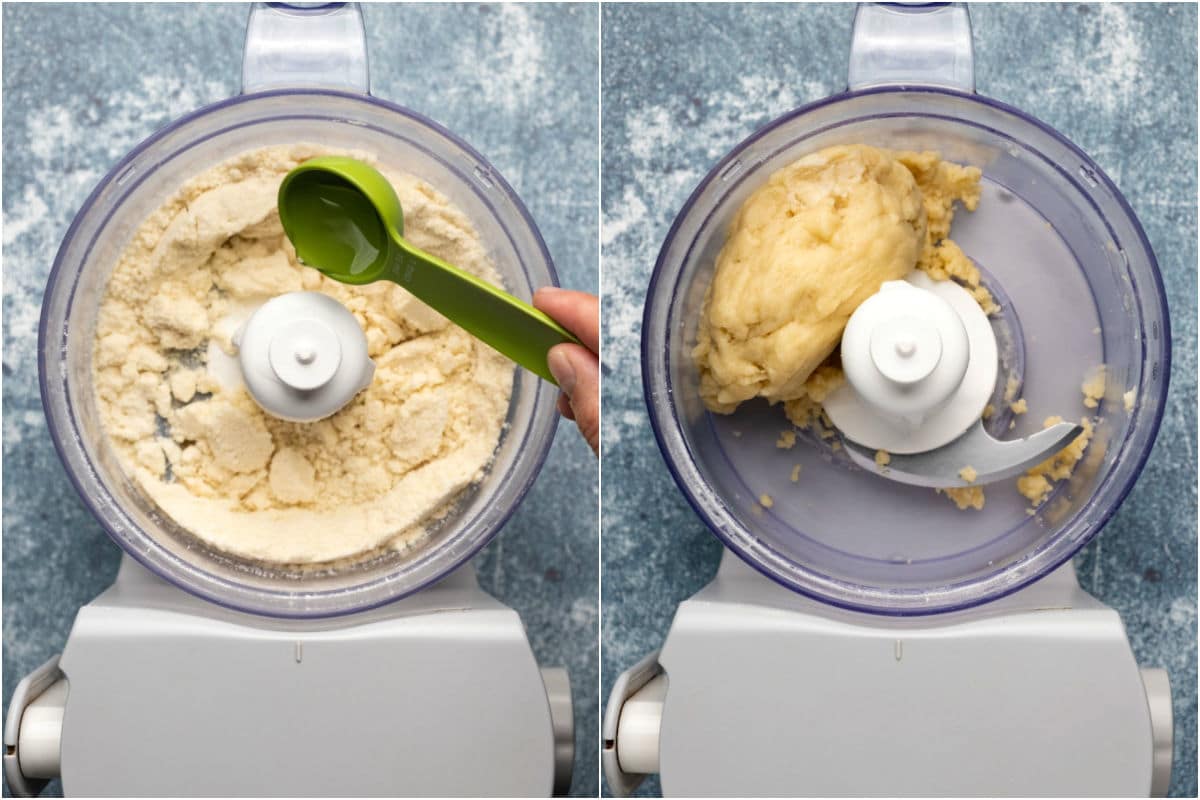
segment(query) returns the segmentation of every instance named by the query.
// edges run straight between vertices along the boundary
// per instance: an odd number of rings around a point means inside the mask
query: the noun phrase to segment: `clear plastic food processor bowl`
[[[719,537],[748,563],[786,587],[838,606],[880,614],[909,615],[959,610],[1009,593],[1060,566],[1097,533],[1127,494],[1147,458],[1163,412],[1169,367],[1167,310],[1160,277],[1145,234],[1118,190],[1091,159],[1049,127],[1011,107],[960,90],[892,87],[850,92],[795,110],[741,143],[711,171],[689,199],[665,240],[649,289],[643,328],[644,387],[653,427],[671,472],[697,512]],[[708,413],[702,404],[692,352],[703,299],[729,222],[741,203],[777,169],[826,146],[849,143],[939,152],[943,158],[981,168],[984,188],[977,212],[957,214],[951,235],[983,270],[1004,310],[994,324],[1004,353],[1001,374],[1017,376],[1030,411],[1018,417],[1003,409],[991,423],[995,433],[1008,437],[1032,433],[1052,414],[1071,419],[1099,415],[1095,438],[1073,475],[1031,516],[1012,479],[988,486],[984,510],[962,510],[929,489],[902,485],[855,468],[830,446],[800,440],[792,449],[777,449],[775,441],[788,424],[781,407],[752,401],[728,416]],[[1084,408],[1081,384],[1099,364],[1107,364],[1107,391],[1098,409]],[[758,502],[763,493],[774,499],[769,509]],[[1132,391],[1132,411],[1125,410],[1125,392]],[[790,479],[795,464],[803,465],[797,482]]]
[[[517,369],[508,418],[491,467],[481,482],[470,488],[418,549],[389,554],[347,567],[311,573],[247,563],[212,550],[173,523],[126,478],[102,432],[93,393],[91,359],[97,311],[107,278],[138,225],[187,179],[240,152],[276,144],[306,142],[373,152],[387,166],[421,177],[450,198],[475,224],[510,292],[528,300],[536,287],[556,283],[551,260],[532,220],[512,190],[478,153],[444,129],[412,112],[362,94],[317,90],[264,91],[216,104],[178,121],[135,148],[98,186],[72,224],[55,260],[44,301],[39,344],[41,389],[51,433],[69,475],[87,505],[121,547],[146,567],[190,592],[235,609],[276,616],[311,617],[350,613],[399,598],[435,581],[474,555],[504,524],[534,480],[547,454],[556,426],[555,389],[527,371]]]

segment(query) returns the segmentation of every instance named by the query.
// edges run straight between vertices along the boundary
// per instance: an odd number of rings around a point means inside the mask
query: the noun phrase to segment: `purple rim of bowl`
[[[66,456],[67,442],[63,439],[60,422],[75,428],[70,418],[59,421],[51,411],[50,382],[47,377],[46,352],[49,302],[43,300],[38,329],[38,376],[42,402],[52,441],[69,479],[87,509],[124,552],[154,574],[189,593],[233,611],[281,619],[319,619],[363,612],[400,600],[436,583],[474,557],[509,521],[536,480],[548,456],[558,425],[552,424],[540,447],[529,456],[535,466],[513,497],[513,502],[496,517],[482,535],[431,575],[403,589],[360,604],[328,609],[297,611],[282,608],[250,607],[233,602],[216,587],[231,586],[260,598],[286,598],[297,593],[262,590],[204,572],[205,587],[187,585],[127,544],[104,518]],[[170,122],[136,145],[99,181],[73,219],[59,247],[48,278],[44,298],[53,296],[61,276],[64,256],[80,224],[102,192],[118,178],[133,161],[155,143],[196,120],[234,106],[272,98],[295,96],[324,96],[368,104],[405,117],[439,135],[486,169],[489,178],[512,204],[527,227],[548,270],[551,284],[558,287],[558,276],[546,244],[528,210],[506,179],[477,150],[440,124],[419,113],[370,95],[335,90],[290,88],[269,90],[227,98],[203,107]],[[364,584],[323,592],[313,592],[308,596],[349,598],[356,594],[368,594],[391,582],[393,573],[386,573]],[[167,561],[183,560],[164,551]],[[538,383],[538,394],[545,392],[548,384]],[[157,547],[152,536],[142,534]]]
[[[1154,252],[1134,211],[1109,177],[1086,153],[1049,125],[1012,106],[982,95],[929,86],[889,86],[848,91],[801,106],[765,124],[729,151],[702,179],[676,216],[661,247],[648,287],[642,322],[642,377],[644,398],[655,439],[669,471],[694,511],[721,542],[752,568],[786,588],[823,603],[850,611],[895,617],[917,617],[965,610],[1008,596],[1062,566],[1098,534],[1127,497],[1145,465],[1161,424],[1170,377],[1170,321],[1162,278]],[[1145,445],[1133,458],[1133,467],[1116,494],[1115,501],[1083,526],[1086,532],[1074,538],[1063,551],[1012,583],[987,589],[979,596],[916,607],[891,607],[837,598],[776,571],[756,558],[741,542],[722,531],[718,521],[669,454],[668,438],[677,439],[684,450],[688,450],[674,405],[668,402],[658,409],[652,388],[661,360],[651,353],[652,302],[663,274],[665,259],[682,223],[706,188],[749,146],[776,129],[814,110],[861,97],[897,93],[924,93],[942,95],[979,104],[1010,115],[1037,128],[1066,147],[1092,171],[1128,219],[1148,257],[1151,281],[1149,302],[1157,301],[1163,329],[1158,343],[1162,380],[1156,396],[1149,398],[1153,409]],[[939,591],[953,590],[968,591],[1024,565],[1063,537],[1054,535],[1029,554],[981,580],[970,580],[939,587]],[[852,591],[866,589],[882,596],[881,590],[825,575],[792,560],[796,574],[814,579],[813,584],[831,583]],[[673,394],[670,372],[665,369],[661,381],[666,398]],[[1095,493],[1105,488],[1112,479],[1111,469]],[[912,596],[921,591],[896,593],[897,596]],[[1069,527],[1078,517],[1078,512],[1063,528]],[[1149,348],[1143,336],[1143,353]],[[1125,453],[1124,442],[1117,458]],[[1143,297],[1135,291],[1140,306]]]

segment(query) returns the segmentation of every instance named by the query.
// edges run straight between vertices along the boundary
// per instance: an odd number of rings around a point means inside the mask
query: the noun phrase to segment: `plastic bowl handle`
[[[273,88],[298,87],[318,87],[348,90],[363,94],[369,94],[369,74],[365,32],[362,15],[357,3],[259,3],[252,5],[248,21],[242,68],[242,93],[247,94]]]
[[[854,90],[877,86],[934,86],[974,93],[973,44],[969,11],[962,3],[907,4],[895,3],[865,3],[858,6],[854,22],[849,62],[849,89]]]

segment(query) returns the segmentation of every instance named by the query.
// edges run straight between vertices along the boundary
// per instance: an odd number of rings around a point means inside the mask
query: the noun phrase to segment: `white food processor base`
[[[610,694],[603,727],[605,774],[615,794],[626,797],[647,773],[659,773],[665,796],[1165,796],[1169,783],[1173,742],[1170,685],[1163,669],[1138,669],[1119,615],[1082,590],[1069,562],[1047,577],[1007,597],[970,610],[915,618],[886,617],[840,610],[780,587],[726,550],[715,580],[679,606],[663,648],[621,675]]]
[[[321,620],[279,620],[230,611],[194,597],[156,577],[126,556],[113,586],[79,611],[64,651],[21,682],[11,702],[5,733],[5,771],[14,794],[37,793],[48,779],[61,776],[65,793],[83,796],[546,796],[569,787],[573,754],[573,722],[566,670],[538,667],[519,616],[480,589],[470,564],[409,598],[367,612]]]

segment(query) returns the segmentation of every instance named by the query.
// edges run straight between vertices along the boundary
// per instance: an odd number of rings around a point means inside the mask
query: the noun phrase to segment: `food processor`
[[[353,4],[255,4],[250,11],[243,64],[243,94],[185,115],[137,146],[100,182],[70,226],[54,264],[43,304],[39,342],[40,383],[48,425],[62,462],[86,505],[125,552],[114,585],[79,611],[64,651],[21,681],[10,704],[5,734],[5,773],[13,794],[35,795],[49,779],[61,776],[65,793],[89,796],[548,795],[568,790],[574,750],[569,678],[562,668],[539,668],[519,616],[480,589],[469,560],[502,528],[537,476],[556,430],[556,389],[525,370],[516,370],[505,428],[490,467],[415,547],[340,566],[305,570],[251,563],[207,547],[161,512],[126,476],[101,429],[92,382],[92,352],[98,305],[109,275],[137,226],[187,179],[242,151],[299,141],[366,152],[437,187],[474,222],[510,292],[528,300],[535,287],[556,283],[552,262],[536,227],[512,189],[480,154],[434,122],[369,94],[365,32],[360,10]]]
[[[663,646],[617,677],[603,723],[603,765],[613,793],[627,796],[647,774],[659,774],[664,794],[688,796],[795,796],[1164,795],[1169,785],[1173,742],[1169,681],[1164,670],[1138,667],[1119,615],[1080,589],[1070,559],[1103,527],[1132,487],[1150,452],[1165,404],[1170,357],[1167,306],[1154,255],[1130,207],[1099,166],[1062,135],[1022,111],[975,94],[970,16],[962,4],[860,5],[854,22],[847,92],[798,108],[754,133],[718,162],[695,190],[667,233],[648,290],[642,330],[643,383],[652,427],[668,467],[691,506],[726,546],[715,580],[679,606]],[[1016,491],[1012,479],[989,485],[984,508],[962,510],[926,486],[910,485],[850,459],[839,435],[776,445],[789,425],[781,409],[758,399],[725,416],[706,412],[692,355],[701,308],[729,222],[747,197],[780,168],[830,145],[859,143],[897,150],[926,150],[982,170],[982,197],[975,212],[959,211],[951,235],[979,269],[1000,310],[989,319],[998,344],[994,410],[984,426],[996,438],[1020,438],[1040,430],[1046,417],[1094,420],[1094,435],[1073,473],[1036,507]],[[1094,408],[1085,404],[1081,384],[1103,364],[1107,387]],[[1013,413],[1019,396],[1029,411]]]

